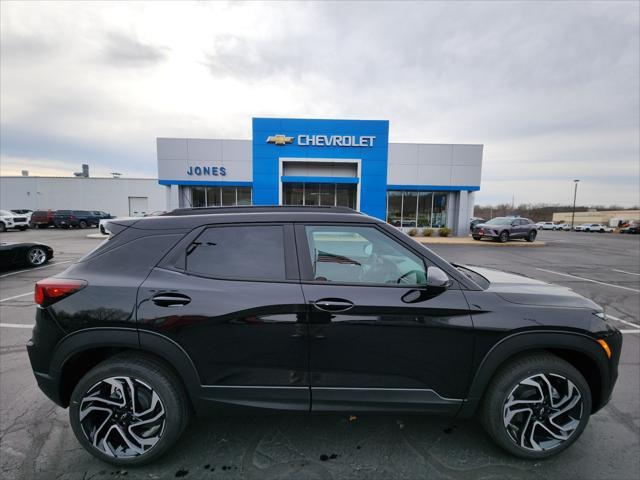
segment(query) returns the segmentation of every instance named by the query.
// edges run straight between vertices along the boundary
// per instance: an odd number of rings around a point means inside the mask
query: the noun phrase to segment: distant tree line
[[[479,217],[485,219],[502,216],[515,215],[531,219],[535,222],[546,221],[551,221],[553,213],[558,212],[571,212],[574,205],[550,204],[523,204],[514,207],[514,205],[504,203],[493,206],[489,205],[476,205],[474,209],[474,217]],[[584,212],[594,210],[602,211],[609,210],[638,210],[639,206],[628,207],[624,207],[616,205],[604,206],[605,205],[580,206],[576,205],[576,212]]]

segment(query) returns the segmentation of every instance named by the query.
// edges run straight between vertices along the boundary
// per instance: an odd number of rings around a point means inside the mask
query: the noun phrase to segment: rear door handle
[[[183,306],[189,304],[191,300],[188,296],[180,294],[174,293],[163,293],[153,296],[152,300],[155,304],[159,306],[166,307]]]
[[[313,306],[318,310],[326,312],[341,312],[346,311],[352,308],[354,304],[348,300],[331,298],[327,298],[325,299],[321,299],[313,302]]]

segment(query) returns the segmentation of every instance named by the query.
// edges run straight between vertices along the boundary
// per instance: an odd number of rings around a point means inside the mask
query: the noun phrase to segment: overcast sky
[[[7,176],[28,168],[31,175],[69,175],[88,162],[95,177],[118,171],[129,177],[156,177],[155,137],[251,138],[251,116],[313,118],[389,119],[391,142],[484,143],[482,186],[476,203],[525,202],[568,203],[573,199],[573,178],[580,178],[578,204],[640,204],[640,2],[482,2],[193,3],[108,3],[4,2],[0,3],[0,173]]]

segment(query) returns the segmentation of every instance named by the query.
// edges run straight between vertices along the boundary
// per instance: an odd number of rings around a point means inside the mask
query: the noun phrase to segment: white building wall
[[[13,209],[52,210],[64,209],[101,210],[117,216],[129,216],[129,197],[148,197],[148,211],[167,210],[167,187],[159,185],[157,179],[97,178],[65,177],[22,177],[2,176],[0,180],[0,209],[9,210]],[[171,194],[177,199],[177,187],[176,192]]]
[[[387,181],[388,185],[424,185],[450,187],[465,186],[479,186],[480,182],[482,161],[483,145],[425,144],[407,144],[389,143],[389,150]]]

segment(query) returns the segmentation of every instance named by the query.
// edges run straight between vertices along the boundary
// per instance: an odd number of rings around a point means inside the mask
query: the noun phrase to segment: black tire
[[[78,225],[80,229],[84,229],[88,226],[86,221],[82,220],[81,220]]]
[[[190,416],[190,405],[180,380],[171,369],[155,358],[129,353],[125,353],[109,358],[89,371],[76,385],[71,396],[69,412],[71,426],[78,441],[87,451],[100,460],[119,466],[131,466],[149,463],[166,453],[174,444],[187,426]],[[99,386],[103,380],[115,377],[127,377],[138,384],[148,388],[159,397],[158,408],[163,408],[163,426],[157,427],[160,431],[159,440],[146,451],[127,457],[117,457],[107,453],[92,444],[87,435],[80,420],[80,410],[83,399],[89,392]],[[116,418],[120,414],[116,413],[107,418]],[[109,428],[117,423],[110,422]],[[149,405],[142,405],[143,409]],[[110,434],[109,439],[114,439]]]
[[[502,231],[497,239],[500,243],[506,243],[509,239],[509,234],[507,231]]]
[[[20,232],[21,231],[24,231],[28,229],[28,227],[26,226],[23,226],[19,227]]]
[[[529,459],[541,459],[550,457],[568,448],[582,433],[588,422],[592,404],[590,388],[581,373],[569,363],[554,355],[544,352],[536,352],[519,357],[502,366],[495,375],[487,388],[480,411],[480,420],[486,431],[497,444],[508,452],[519,457]],[[574,430],[569,434],[568,438],[549,448],[535,451],[532,443],[528,444],[528,449],[516,442],[505,425],[505,419],[507,403],[516,390],[522,388],[527,388],[527,384],[521,383],[538,375],[544,375],[551,379],[556,380],[561,377],[573,384],[581,397],[581,402],[574,407],[580,410],[579,421]],[[531,424],[536,428],[538,433],[543,430],[535,426],[536,420],[532,423],[526,420],[523,433],[527,433],[527,427]],[[522,434],[519,441],[528,443]],[[529,420],[537,417],[532,411]],[[528,437],[533,438],[533,429]]]
[[[477,237],[472,237],[474,240],[479,241],[482,239]]]
[[[5,232],[6,230],[6,224],[4,222],[0,222],[0,232]]]
[[[107,233],[103,225],[100,225],[99,227],[101,234],[106,235]]]
[[[534,230],[531,230],[527,236],[526,239],[527,242],[534,242],[536,238],[537,234],[538,233]]]

